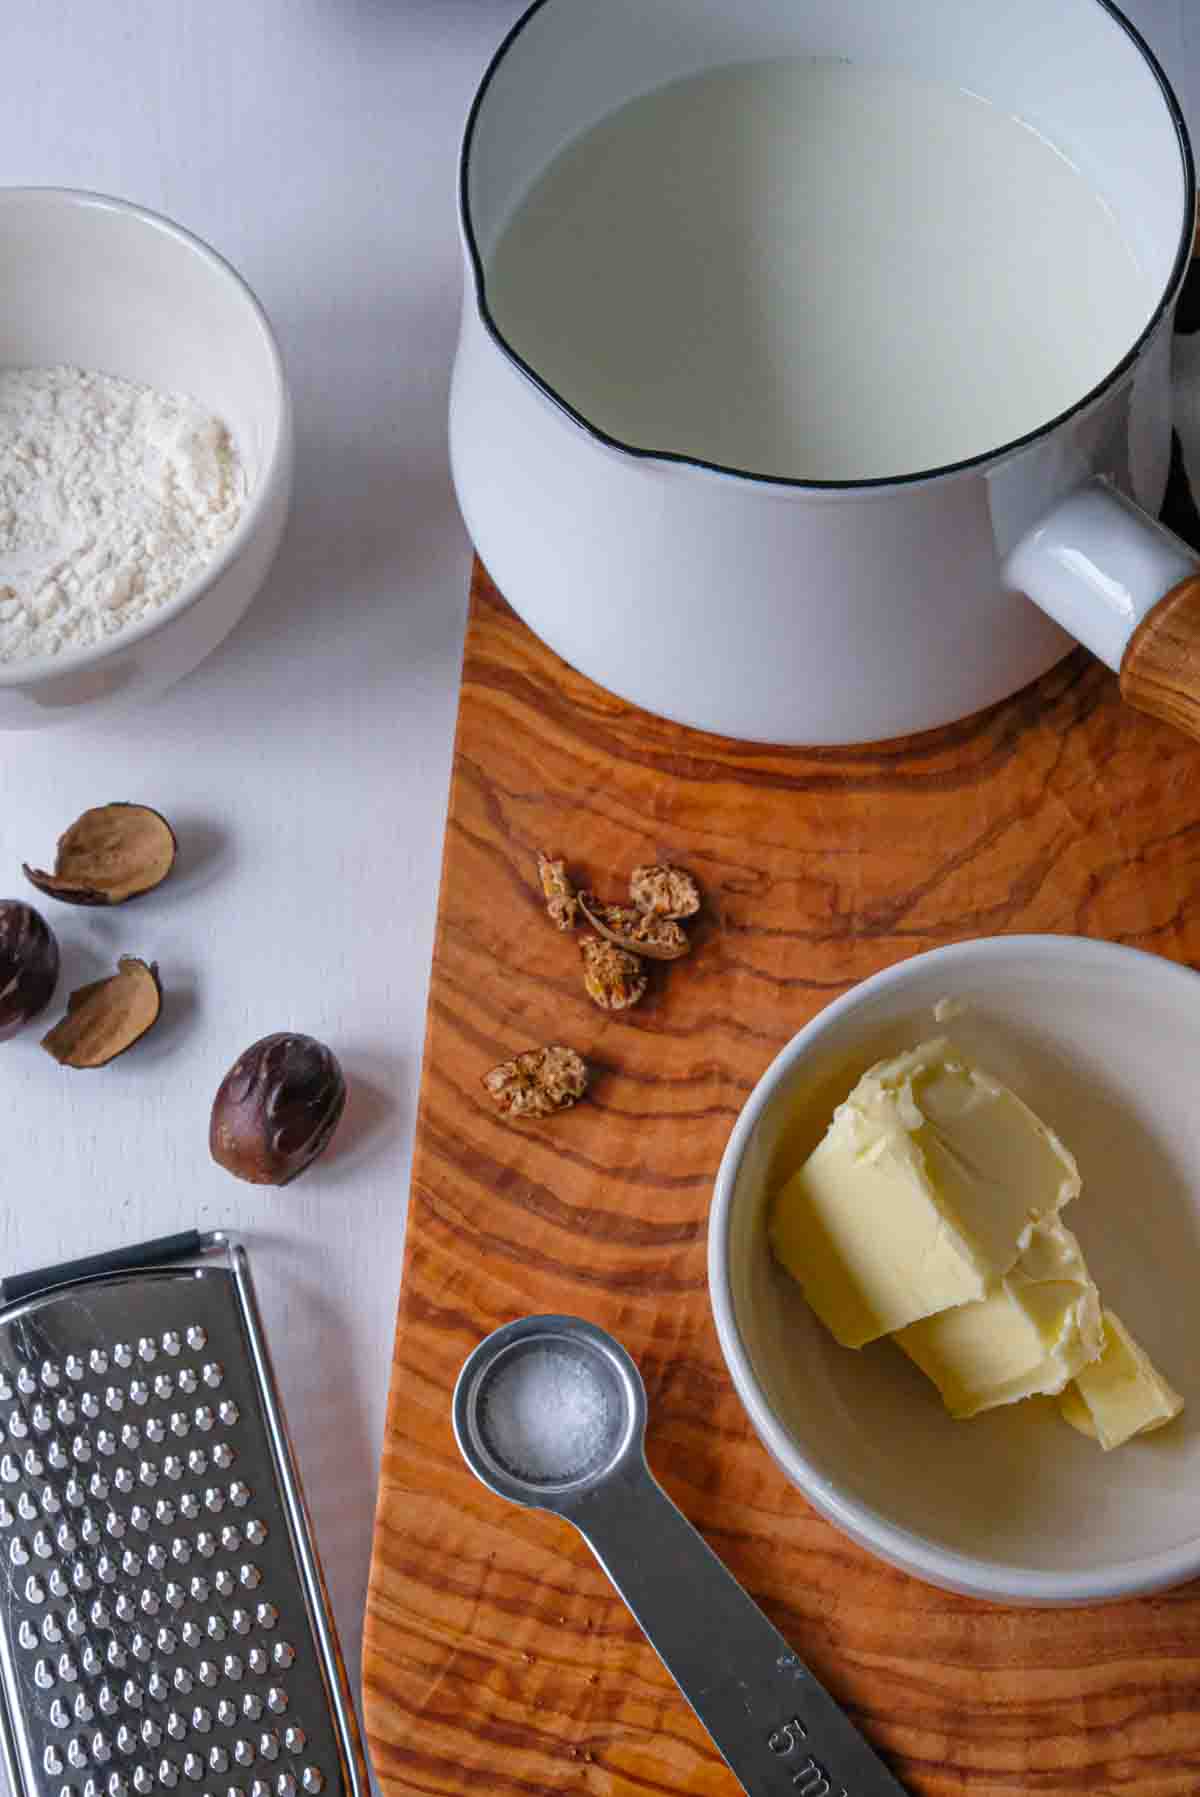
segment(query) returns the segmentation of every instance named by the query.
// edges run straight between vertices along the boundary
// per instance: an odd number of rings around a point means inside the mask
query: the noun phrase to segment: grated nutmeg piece
[[[565,861],[560,858],[552,858],[538,852],[538,869],[542,890],[547,903],[547,910],[551,920],[560,931],[568,932],[574,929],[577,917],[577,900],[574,886],[567,875]]]
[[[572,1107],[586,1092],[588,1080],[587,1065],[575,1051],[560,1044],[551,1045],[526,1051],[490,1070],[482,1082],[502,1113],[514,1117],[545,1117]]]
[[[668,961],[680,958],[688,952],[691,943],[679,922],[650,912],[643,912],[628,906],[602,904],[593,893],[581,892],[578,896],[579,906],[586,920],[599,935],[619,947],[646,958]]]
[[[666,864],[643,865],[634,869],[630,881],[630,893],[634,906],[642,912],[674,920],[692,916],[699,910],[701,901],[697,882],[686,869]]]
[[[639,957],[612,943],[593,936],[584,938],[580,945],[584,964],[584,983],[589,996],[598,1007],[607,1010],[625,1010],[638,1003],[646,991],[648,982],[644,965]]]

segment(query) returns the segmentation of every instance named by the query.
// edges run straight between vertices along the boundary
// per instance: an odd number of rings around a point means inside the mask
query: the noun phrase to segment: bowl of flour
[[[0,189],[0,269],[6,301],[0,312],[0,729],[28,729],[128,707],[158,693],[193,669],[238,622],[263,581],[282,536],[290,488],[292,449],[290,406],[279,351],[263,309],[235,271],[197,238],[165,219],[119,200],[63,189]]]

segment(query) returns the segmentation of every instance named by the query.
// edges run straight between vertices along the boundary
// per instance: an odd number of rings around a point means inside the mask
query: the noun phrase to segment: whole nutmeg
[[[39,1014],[53,995],[59,975],[59,948],[52,930],[34,908],[20,900],[2,900],[0,904],[0,1041],[8,1039]]]
[[[324,1044],[305,1034],[282,1032],[263,1037],[244,1051],[223,1079],[212,1106],[209,1141],[212,1159],[235,1176],[254,1184],[283,1186],[304,1172],[328,1145],[341,1118],[346,1102],[346,1085],[338,1060]]]

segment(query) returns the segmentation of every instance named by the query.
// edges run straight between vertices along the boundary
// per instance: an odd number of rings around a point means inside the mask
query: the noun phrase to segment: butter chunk
[[[1093,1364],[1081,1370],[1059,1399],[1062,1416],[1081,1432],[1099,1440],[1101,1447],[1107,1452],[1135,1436],[1158,1429],[1178,1415],[1184,1407],[1184,1400],[1164,1379],[1115,1313],[1105,1308],[1102,1315],[1103,1339],[1101,1356]]]
[[[1071,1153],[1014,1093],[963,1059],[943,1037],[870,1068],[835,1112],[825,1137],[775,1198],[769,1228],[775,1256],[802,1287],[812,1307],[840,1343],[854,1348],[946,1309],[984,1298],[1010,1270],[1030,1238],[1031,1225],[1056,1214],[1081,1189],[1077,1167]]]
[[[1057,1395],[1102,1352],[1101,1303],[1075,1236],[1055,1216],[1033,1225],[1028,1244],[1013,1267],[988,1296],[916,1322],[897,1334],[895,1340],[936,1385],[950,1414],[960,1419],[1037,1394]]]

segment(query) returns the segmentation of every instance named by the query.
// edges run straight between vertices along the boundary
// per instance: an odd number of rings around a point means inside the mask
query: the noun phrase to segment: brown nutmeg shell
[[[318,1040],[302,1033],[280,1032],[262,1038],[245,1050],[223,1079],[213,1102],[209,1139],[211,1157],[234,1176],[255,1184],[283,1186],[302,1173],[324,1152],[342,1116],[346,1100],[346,1083],[336,1056]]]
[[[21,900],[0,900],[0,1041],[7,1040],[39,1014],[49,1002],[57,985],[60,961],[58,944],[53,932],[36,910]]]

